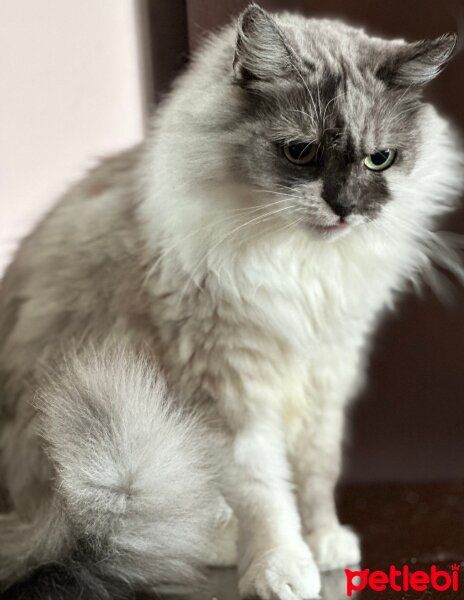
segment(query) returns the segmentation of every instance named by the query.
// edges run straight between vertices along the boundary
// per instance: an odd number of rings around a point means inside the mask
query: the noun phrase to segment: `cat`
[[[399,293],[430,271],[435,260],[461,273],[445,240],[435,231],[437,218],[455,208],[463,185],[461,147],[452,128],[422,96],[424,86],[440,72],[454,53],[455,33],[416,43],[379,39],[340,22],[269,13],[252,3],[235,22],[207,40],[156,112],[147,138],[140,146],[105,160],[72,188],[22,244],[2,281],[0,301],[0,478],[8,505],[0,520],[0,580],[10,598],[18,598],[32,584],[35,598],[130,598],[135,590],[157,591],[185,588],[203,565],[238,565],[240,596],[297,600],[318,597],[321,571],[359,563],[360,547],[356,533],[338,521],[333,494],[340,469],[345,408],[363,383],[365,358],[371,335],[384,311],[393,306]]]

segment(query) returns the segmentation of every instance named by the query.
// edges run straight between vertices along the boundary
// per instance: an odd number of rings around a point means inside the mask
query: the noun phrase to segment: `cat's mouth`
[[[311,224],[312,228],[322,233],[329,233],[338,232],[349,228],[350,224],[345,219],[341,218],[334,223],[328,224]]]
[[[340,220],[333,224],[327,225],[318,225],[317,227],[323,230],[336,230],[345,228],[349,226],[349,224],[345,221],[341,219]]]

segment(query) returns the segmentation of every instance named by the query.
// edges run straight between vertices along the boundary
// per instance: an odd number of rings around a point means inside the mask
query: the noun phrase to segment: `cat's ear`
[[[278,77],[287,75],[292,69],[293,53],[275,21],[270,14],[253,2],[241,15],[238,21],[237,36],[233,68],[238,81],[245,84],[255,81],[270,81]]]
[[[404,44],[393,50],[391,55],[377,72],[378,76],[388,84],[403,87],[424,85],[436,77],[443,69],[452,56],[458,39],[456,33],[447,33],[435,39],[421,41],[414,43]]]

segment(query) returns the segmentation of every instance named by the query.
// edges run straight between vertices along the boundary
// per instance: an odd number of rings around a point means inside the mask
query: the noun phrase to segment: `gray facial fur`
[[[237,83],[243,90],[242,103],[246,115],[241,132],[243,138],[236,153],[241,170],[256,184],[263,187],[274,186],[276,190],[291,190],[303,200],[318,198],[326,202],[337,215],[346,216],[353,213],[373,219],[391,198],[385,173],[368,171],[362,160],[377,149],[392,148],[398,151],[393,168],[409,171],[415,162],[417,120],[423,106],[421,98],[422,85],[438,74],[450,57],[456,42],[456,35],[449,34],[430,41],[413,44],[400,43],[394,44],[366,36],[360,31],[329,21],[304,20],[296,17],[274,18],[257,6],[253,4],[242,16],[238,34],[234,67]],[[298,140],[318,144],[318,159],[314,165],[297,167],[284,158],[282,148],[284,143]]]

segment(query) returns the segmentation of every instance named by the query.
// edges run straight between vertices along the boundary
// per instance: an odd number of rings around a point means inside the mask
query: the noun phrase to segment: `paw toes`
[[[339,525],[334,527],[325,529],[317,530],[307,535],[306,540],[314,554],[315,560],[321,570],[324,571],[338,569],[353,565],[359,564],[361,557],[359,540],[357,535],[347,527]]]
[[[319,573],[310,553],[305,553],[301,556],[293,556],[289,553],[283,551],[267,557],[266,561],[258,560],[251,565],[240,581],[239,588],[242,598],[258,597],[262,600],[312,600],[318,597],[321,585]]]

